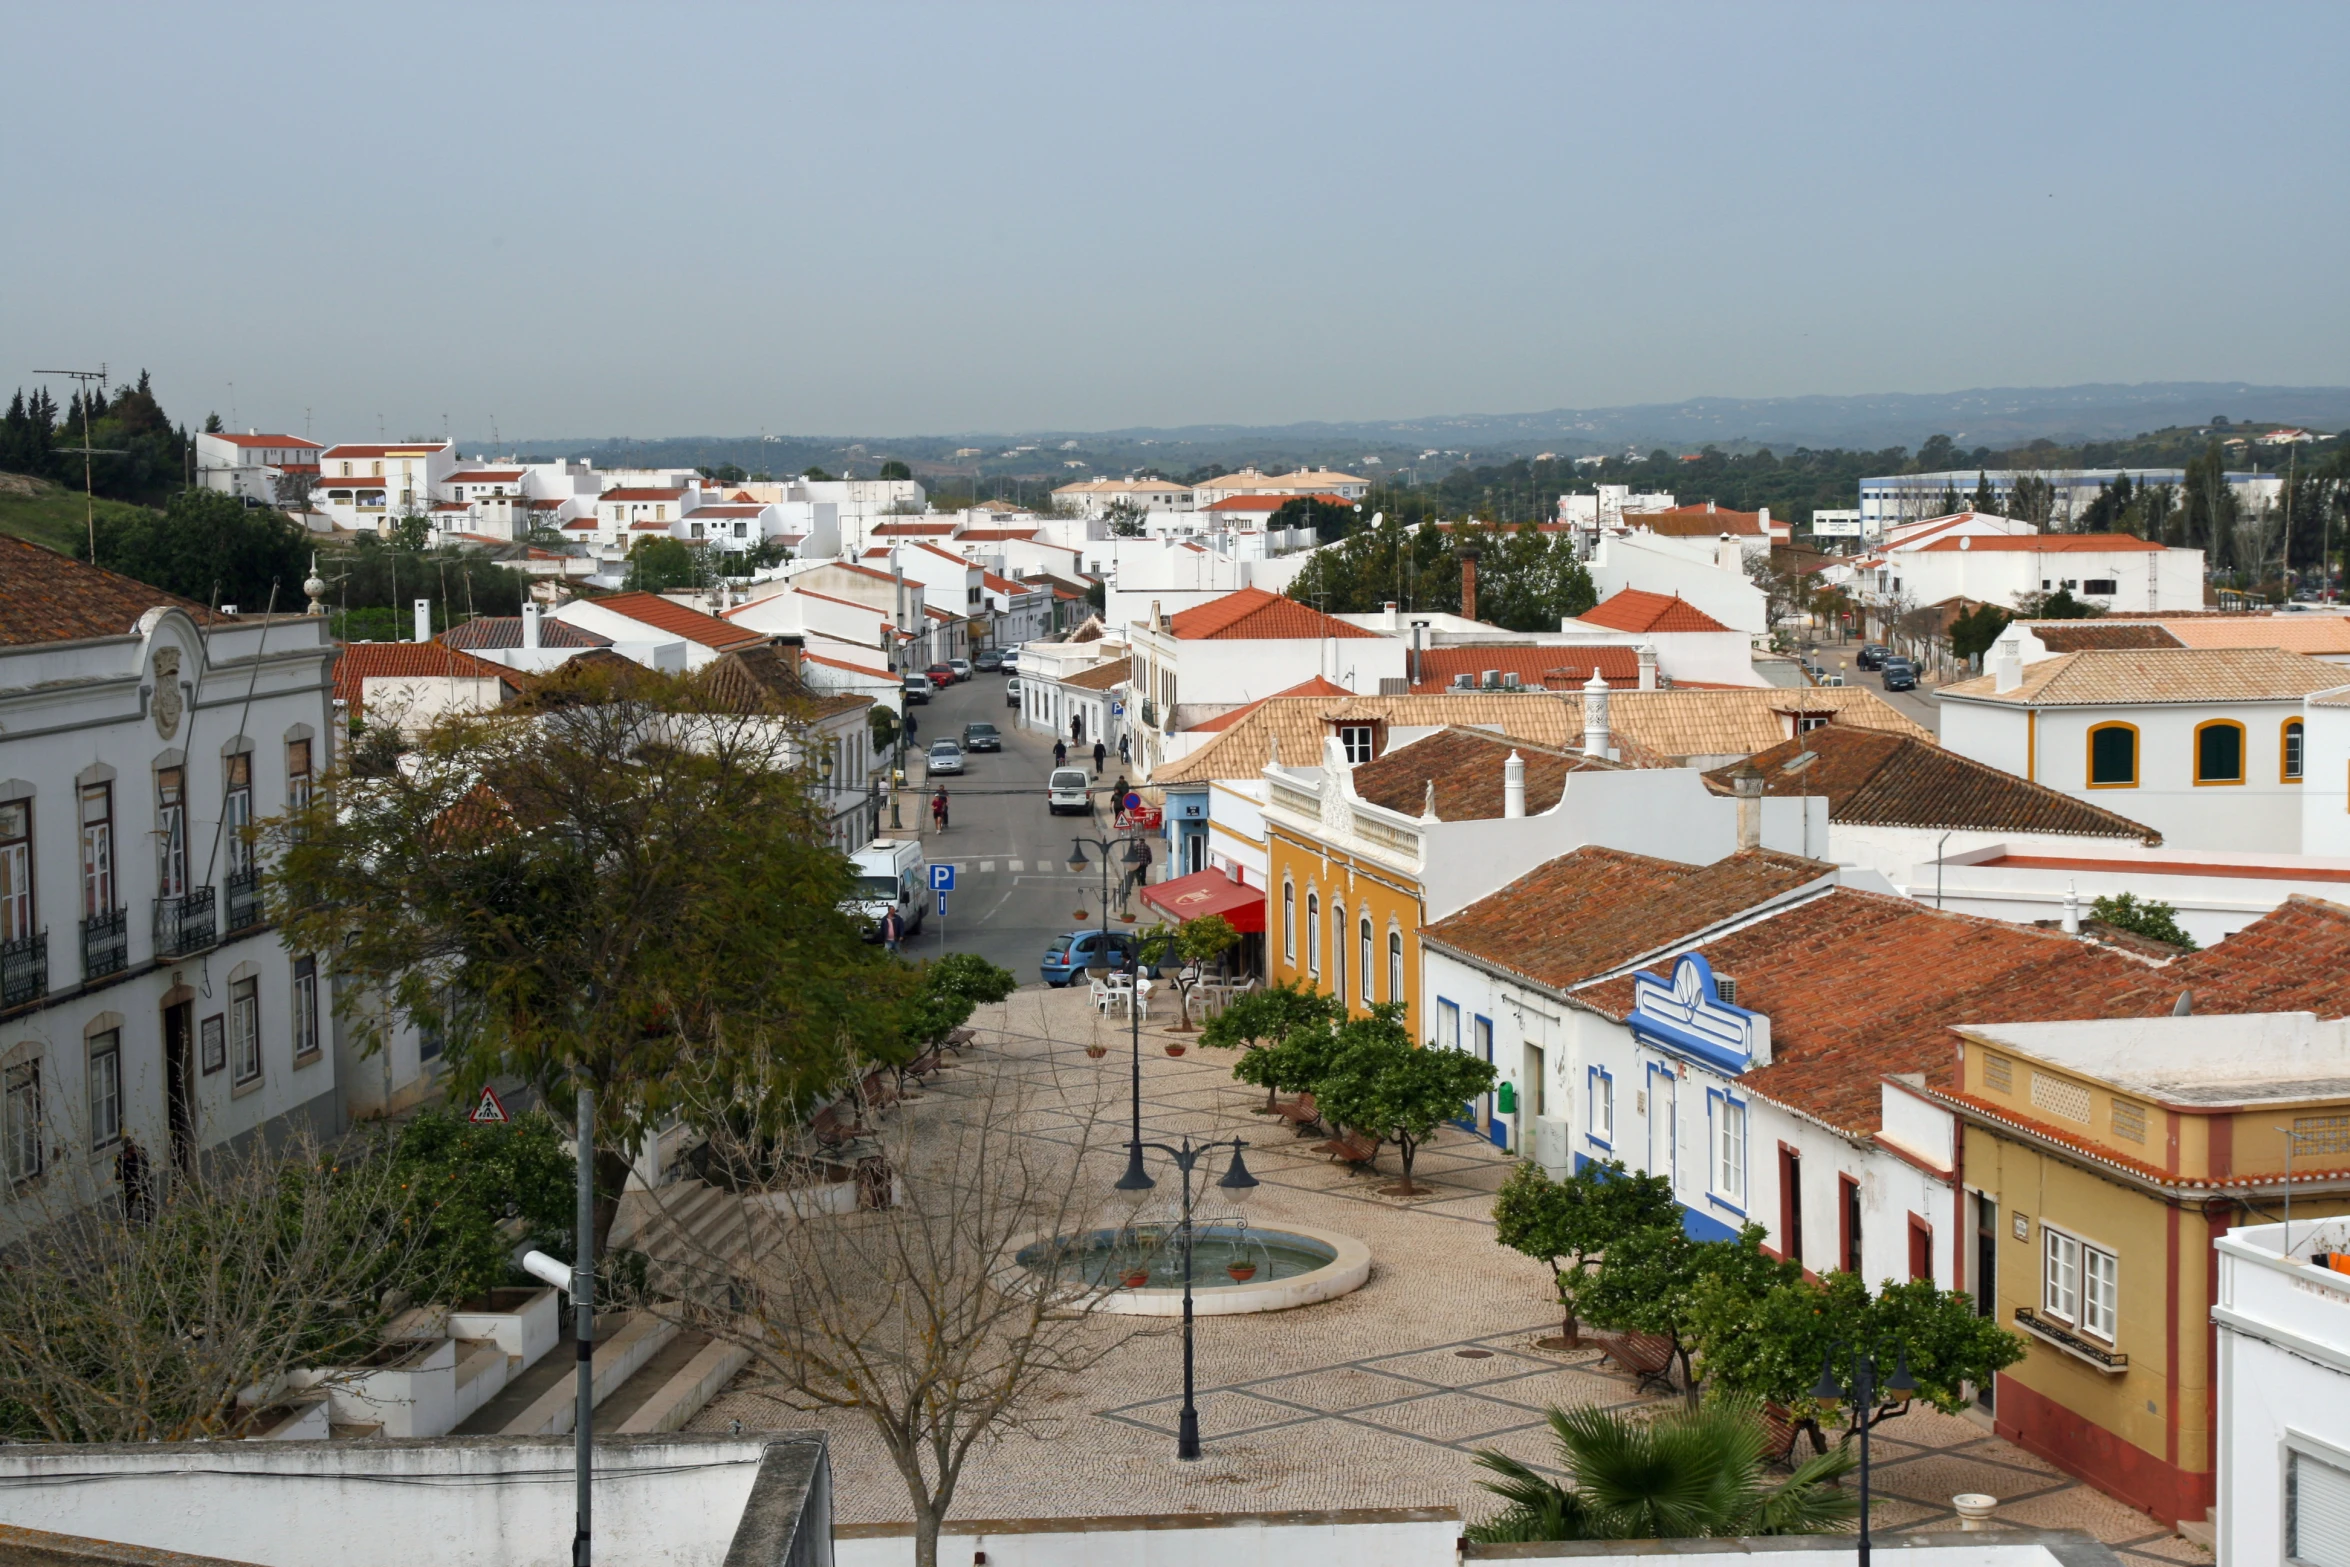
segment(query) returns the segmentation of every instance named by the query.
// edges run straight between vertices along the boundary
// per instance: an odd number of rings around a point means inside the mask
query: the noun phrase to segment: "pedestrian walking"
[[[949,824],[949,814],[948,797],[942,786],[934,795],[931,802],[931,809],[935,828],[940,831],[946,830]]]
[[[1105,746],[1101,740],[1097,738],[1092,747],[1093,776],[1098,777],[1104,766],[1107,754]]]
[[[1053,753],[1055,767],[1064,766],[1067,758],[1067,744],[1056,737]]]
[[[1084,730],[1083,715],[1080,711],[1072,716],[1070,724],[1070,740],[1082,743]]]
[[[898,953],[904,934],[903,918],[893,906],[885,915],[881,924],[882,939],[888,951]]]
[[[1118,740],[1117,748],[1121,766],[1130,765],[1129,737],[1125,734],[1121,733]]]
[[[1116,779],[1112,792],[1115,825],[1122,829],[1126,824],[1127,807],[1125,803],[1129,788],[1126,776],[1122,772]]]
[[[135,1226],[147,1224],[152,1217],[152,1192],[146,1156],[134,1137],[125,1132],[117,1158],[117,1170],[125,1221]]]
[[[916,716],[910,708],[905,713],[903,728],[908,741],[913,739],[918,731],[918,724]]]

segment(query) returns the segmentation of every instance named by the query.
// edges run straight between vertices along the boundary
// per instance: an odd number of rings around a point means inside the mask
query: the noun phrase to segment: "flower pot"
[[[1170,1040],[1164,1043],[1165,1053],[1172,1057],[1179,1057],[1185,1054],[1187,1047],[1183,1042]]]
[[[1226,1272],[1237,1283],[1246,1283],[1254,1277],[1257,1266],[1252,1263],[1238,1262],[1227,1266]]]
[[[1149,1276],[1147,1269],[1134,1269],[1124,1274],[1124,1284],[1130,1288],[1141,1288],[1148,1284]]]
[[[1085,1046],[1085,1052],[1089,1058],[1099,1059],[1107,1055],[1107,1046],[1096,1044]]]

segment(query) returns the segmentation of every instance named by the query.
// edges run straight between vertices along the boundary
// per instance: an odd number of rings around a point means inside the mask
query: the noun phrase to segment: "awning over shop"
[[[1210,869],[1140,889],[1140,900],[1178,922],[1215,914],[1221,915],[1240,933],[1261,933],[1267,928],[1264,890],[1235,883],[1220,869]]]

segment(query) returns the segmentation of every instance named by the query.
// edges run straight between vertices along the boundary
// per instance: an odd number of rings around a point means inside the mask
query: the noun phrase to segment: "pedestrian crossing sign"
[[[468,1120],[476,1124],[506,1124],[511,1119],[505,1107],[493,1087],[485,1084]]]

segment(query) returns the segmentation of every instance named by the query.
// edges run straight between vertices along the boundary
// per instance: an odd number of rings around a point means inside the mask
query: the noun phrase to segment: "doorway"
[[[1491,1091],[1478,1096],[1478,1118],[1481,1130],[1494,1146],[1507,1150],[1510,1146],[1508,1122],[1496,1113],[1495,1096]],[[1472,1054],[1489,1065],[1494,1063],[1494,1033],[1491,1019],[1475,1015],[1472,1022]]]
[[[173,1168],[184,1174],[192,1169],[195,1133],[191,1086],[191,1060],[193,1053],[193,1001],[183,1001],[163,1008],[163,1054],[170,1156]]]
[[[1995,1318],[1997,1314],[1997,1246],[1998,1206],[1995,1200],[1982,1192],[1974,1195],[1976,1243],[1973,1286],[1979,1316]],[[1996,1372],[1990,1380],[1977,1385],[1975,1391],[1976,1403],[1987,1413],[1994,1413]]]
[[[1647,1173],[1662,1177],[1677,1190],[1676,1169],[1677,1123],[1677,1079],[1670,1068],[1651,1065],[1648,1069],[1649,1147]]]

